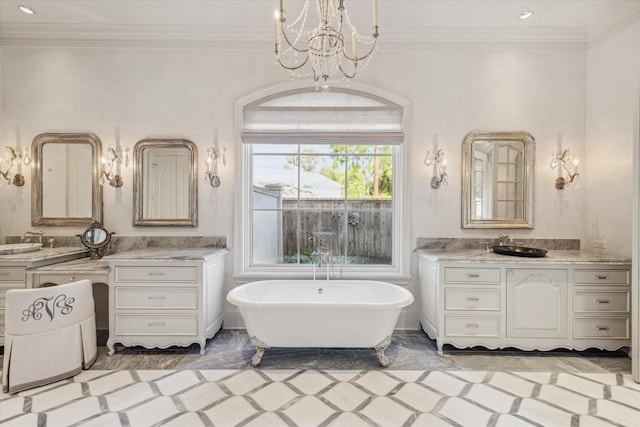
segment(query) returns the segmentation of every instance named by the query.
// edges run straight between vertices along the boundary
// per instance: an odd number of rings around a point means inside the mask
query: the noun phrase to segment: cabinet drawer
[[[500,284],[500,269],[496,268],[474,268],[452,267],[447,267],[445,270],[445,283],[472,283],[495,284]]]
[[[575,284],[579,285],[582,284],[607,284],[630,285],[630,274],[629,270],[575,270]]]
[[[628,339],[630,335],[629,332],[629,318],[591,318],[585,317],[583,318],[574,318],[574,338],[605,338]]]
[[[628,313],[630,310],[630,295],[628,291],[586,291],[576,290],[574,293],[574,312],[615,312]]]
[[[445,336],[471,336],[494,337],[500,337],[500,316],[471,316],[445,315]]]
[[[197,266],[147,266],[143,267],[129,266],[116,266],[114,276],[116,282],[178,282],[193,283],[197,282],[198,272]]]
[[[445,310],[487,310],[496,311],[500,310],[500,290],[496,289],[491,289],[487,290],[481,289],[445,288]]]
[[[33,287],[40,287],[46,285],[60,285],[87,279],[94,283],[108,283],[108,275],[106,274],[37,274],[33,276]]]
[[[26,283],[26,267],[0,267],[0,284],[3,282],[21,282]]]
[[[167,335],[196,336],[198,331],[197,314],[157,315],[115,314],[114,318],[115,324],[114,335],[135,335],[148,336]]]
[[[116,309],[153,309],[157,308],[174,309],[198,309],[198,295],[197,288],[150,287],[134,286],[119,286],[114,289],[115,297],[114,305]]]

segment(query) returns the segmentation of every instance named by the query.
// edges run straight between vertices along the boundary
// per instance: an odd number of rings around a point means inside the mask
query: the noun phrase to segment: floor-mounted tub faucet
[[[330,249],[325,245],[324,240],[320,239],[320,240],[316,246],[314,237],[310,237],[309,240],[310,242],[314,243],[314,249],[311,254],[313,266],[313,280],[316,280],[316,263],[320,269],[322,268],[323,260],[325,265],[326,271],[326,280],[329,280],[330,276],[330,264],[332,259],[332,255]]]

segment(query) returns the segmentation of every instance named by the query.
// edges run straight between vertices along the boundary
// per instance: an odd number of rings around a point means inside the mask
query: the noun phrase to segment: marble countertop
[[[529,264],[555,263],[578,264],[591,264],[596,263],[619,264],[630,264],[632,259],[624,257],[595,252],[574,250],[549,250],[545,257],[537,258],[520,257],[498,254],[484,250],[476,249],[455,250],[435,249],[421,249],[415,251],[418,255],[423,256],[432,261],[465,262],[502,263],[514,262],[520,264],[524,263]]]
[[[89,254],[87,249],[83,247],[59,247],[55,248],[45,248],[38,251],[13,254],[0,255],[0,266],[25,266],[31,268],[54,263],[62,262],[85,257]]]
[[[30,272],[41,273],[54,273],[75,274],[108,273],[109,269],[109,265],[108,262],[101,260],[95,260],[88,258],[84,258],[45,266],[30,270]]]
[[[153,261],[158,260],[203,260],[207,261],[218,257],[222,257],[230,251],[225,248],[147,248],[143,249],[120,252],[103,257],[102,260],[109,262],[114,261],[147,260]]]

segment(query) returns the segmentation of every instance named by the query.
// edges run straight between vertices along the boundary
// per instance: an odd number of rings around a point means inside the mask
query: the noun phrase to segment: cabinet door
[[[507,337],[567,338],[568,326],[568,271],[561,269],[524,269],[515,268],[507,270]]]

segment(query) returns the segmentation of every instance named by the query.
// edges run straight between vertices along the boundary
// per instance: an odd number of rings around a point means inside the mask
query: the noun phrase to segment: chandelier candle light
[[[306,26],[311,0],[306,0],[299,16],[289,25],[286,19],[284,0],[280,0],[280,7],[275,13],[275,49],[276,61],[284,68],[290,71],[292,78],[312,76],[315,82],[324,88],[328,88],[328,82],[337,78],[348,80],[355,77],[358,70],[364,68],[370,60],[377,44],[378,33],[377,12],[377,0],[372,0],[373,31],[370,37],[360,35],[350,20],[344,0],[315,0],[319,23],[317,27],[311,28]],[[308,63],[312,69],[308,72],[301,72]],[[346,49],[349,38],[351,41],[351,49]]]

